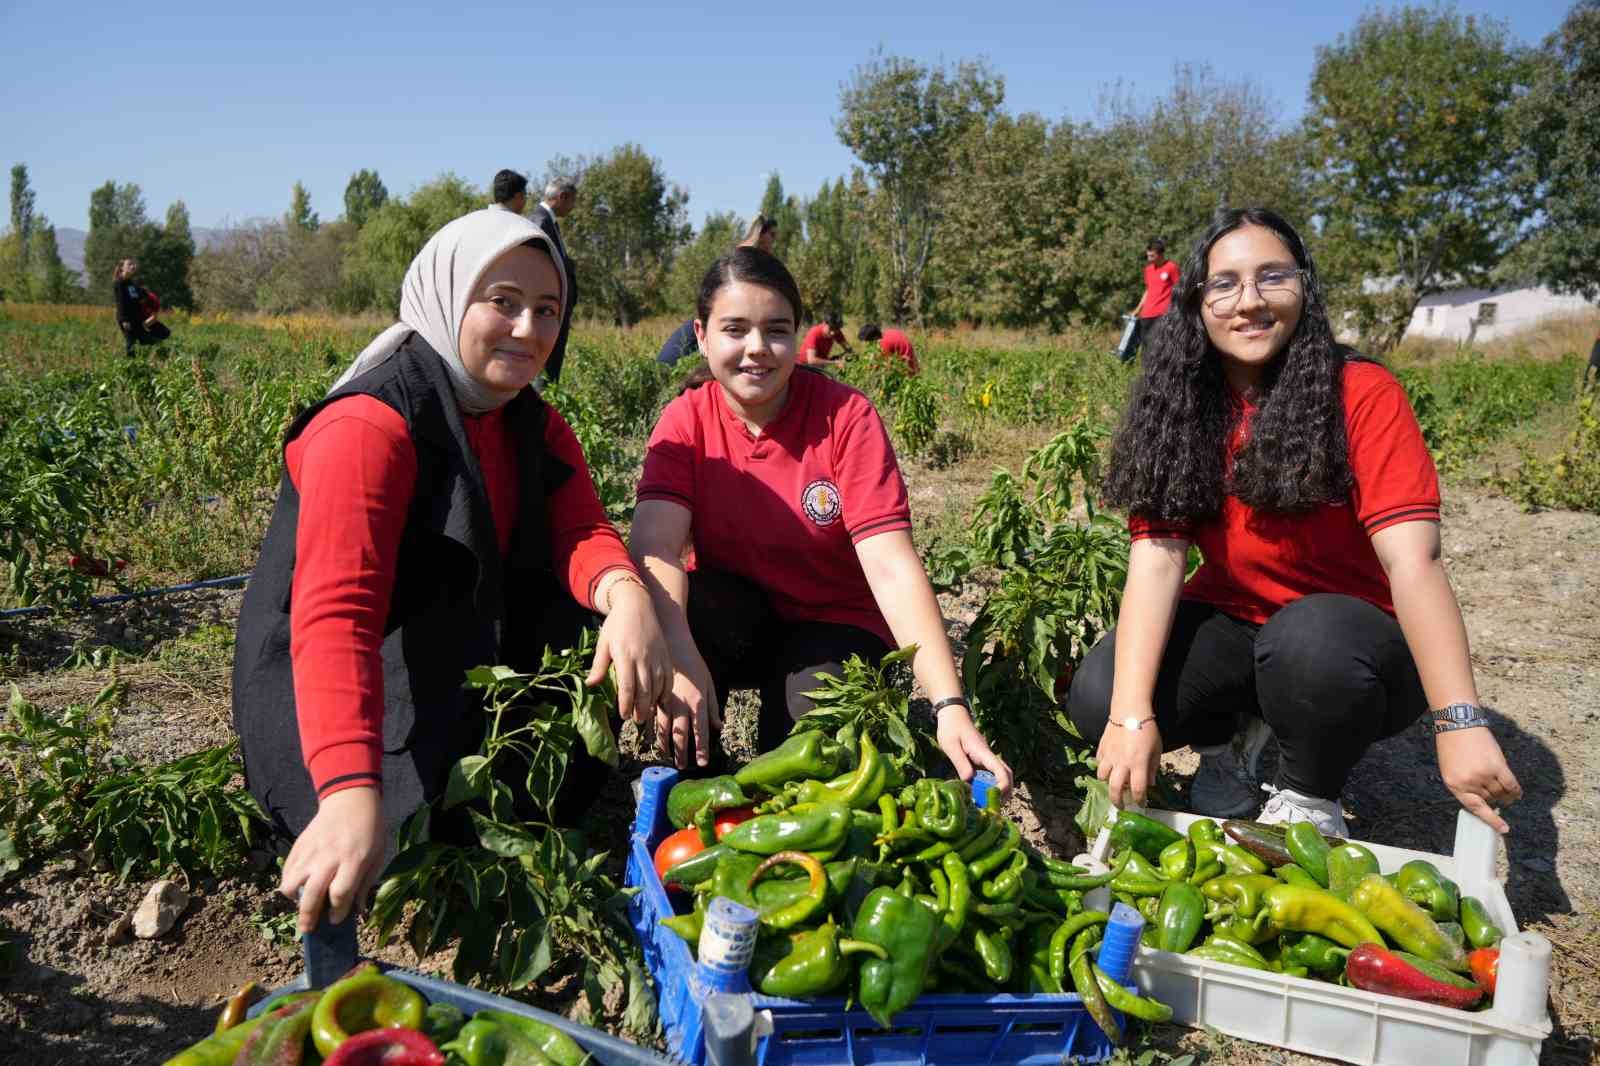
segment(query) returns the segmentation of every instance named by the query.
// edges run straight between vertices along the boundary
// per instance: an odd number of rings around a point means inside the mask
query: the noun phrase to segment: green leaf
[[[553,955],[548,922],[541,920],[536,924],[522,929],[515,939],[511,965],[506,969],[508,986],[514,989],[523,988],[537,980],[553,963]]]
[[[472,755],[460,759],[452,765],[449,772],[443,805],[444,809],[449,809],[469,800],[483,795],[485,778],[489,760],[483,755]]]
[[[628,1002],[622,1020],[624,1028],[642,1037],[653,1036],[657,1027],[657,1007],[656,998],[647,975],[637,959],[629,958],[626,962],[628,990]]]
[[[490,851],[505,858],[513,858],[534,853],[539,845],[538,839],[526,831],[491,819],[474,810],[469,810],[480,844]]]
[[[573,723],[589,754],[612,767],[618,766],[619,754],[616,739],[610,724],[608,709],[602,700],[590,698],[584,698],[574,702],[572,714]]]
[[[10,832],[0,828],[0,880],[19,870],[22,864],[22,859],[18,852],[15,841]]]
[[[1091,846],[1099,833],[1110,821],[1111,802],[1108,785],[1096,777],[1080,776],[1074,781],[1083,794],[1083,801],[1075,817],[1075,822],[1085,838],[1086,845]]]

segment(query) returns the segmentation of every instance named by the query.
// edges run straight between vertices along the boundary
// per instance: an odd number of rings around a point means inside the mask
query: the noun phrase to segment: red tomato
[[[698,829],[691,826],[673,833],[665,838],[658,847],[654,856],[654,865],[657,873],[664,883],[667,870],[681,862],[704,850]]]
[[[1468,957],[1469,966],[1473,977],[1477,984],[1492,997],[1495,992],[1497,977],[1499,953],[1498,948],[1481,948],[1471,952]]]
[[[746,806],[722,810],[716,813],[714,825],[716,838],[720,841],[724,836],[736,826],[755,816],[752,807]]]

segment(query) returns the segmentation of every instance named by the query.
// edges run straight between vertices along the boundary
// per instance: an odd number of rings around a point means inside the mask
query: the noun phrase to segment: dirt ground
[[[1504,714],[1495,728],[1526,793],[1506,814],[1513,827],[1501,864],[1520,926],[1540,930],[1555,944],[1550,1007],[1556,1030],[1544,1044],[1544,1064],[1573,1064],[1600,1061],[1600,767],[1595,760],[1600,722],[1600,516],[1555,512],[1526,514],[1509,502],[1455,486],[1448,491],[1444,542],[1448,565],[1466,615],[1481,694]],[[18,945],[20,959],[0,981],[0,1061],[33,1065],[157,1062],[209,1032],[218,1004],[247,979],[276,987],[299,972],[298,956],[284,929],[287,904],[274,895],[270,860],[262,855],[257,876],[196,884],[194,902],[171,934],[151,942],[107,936],[145,890],[66,858],[0,887],[0,923]],[[127,706],[118,723],[118,744],[143,760],[167,759],[226,739],[231,627],[240,594],[222,592],[133,605],[56,625],[0,623],[0,649],[25,696],[51,708],[92,696],[110,675],[72,662],[72,647],[119,646],[132,657],[116,671],[128,685]],[[1345,800],[1354,836],[1433,852],[1450,850],[1457,806],[1439,778],[1428,739],[1409,732],[1372,750],[1358,767]],[[1074,804],[1059,784],[1045,778],[1022,783],[1008,809],[1036,840],[1069,857],[1080,844],[1070,823]],[[1147,1034],[1148,1046],[1214,1063],[1297,1064],[1321,1060],[1167,1025]],[[597,839],[619,857],[632,812],[626,783],[643,765],[631,757],[602,791],[591,823]],[[914,509],[937,515],[937,498],[970,489],[953,481],[987,477],[976,471],[911,477]],[[944,601],[958,638],[977,607],[973,594]],[[1179,752],[1165,761],[1180,794],[1194,760]],[[366,950],[396,963],[420,965],[404,945],[381,950],[367,942]],[[545,1005],[561,1008],[560,987],[546,990]]]

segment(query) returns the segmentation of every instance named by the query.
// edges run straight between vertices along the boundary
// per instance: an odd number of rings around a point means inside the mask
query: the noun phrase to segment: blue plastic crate
[[[843,997],[798,1001],[750,994],[752,1007],[771,1016],[772,1032],[759,1040],[756,1055],[759,1066],[980,1066],[1003,1063],[1025,1066],[1056,1066],[1064,1061],[1095,1063],[1109,1058],[1112,1048],[1075,994],[924,995],[895,1019],[893,1029],[884,1029],[862,1009],[846,1010]],[[694,959],[684,941],[659,923],[675,912],[653,865],[654,847],[672,830],[665,800],[679,773],[669,768],[653,767],[644,771],[625,882],[640,889],[630,900],[629,913],[657,988],[660,1012],[672,1051],[694,1066],[706,1064],[701,1006],[693,988]]]
[[[675,1061],[607,1033],[517,1001],[450,982],[412,970],[379,964],[380,971],[418,991],[428,1003],[449,1003],[470,1016],[483,1009],[501,1010],[534,1019],[562,1031],[580,1044],[600,1066],[675,1066]],[[258,1001],[247,1014],[254,1018],[277,995],[327,986],[354,966],[358,960],[354,922],[349,919],[337,927],[325,922],[302,940],[307,969],[298,979]]]

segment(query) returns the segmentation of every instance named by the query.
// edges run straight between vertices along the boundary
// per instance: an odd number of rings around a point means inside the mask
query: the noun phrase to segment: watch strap
[[[1463,720],[1439,721],[1433,723],[1433,730],[1435,734],[1462,729],[1473,728],[1488,728],[1491,724],[1490,718],[1481,715],[1476,717]]]
[[[1431,718],[1435,721],[1462,721],[1486,715],[1492,708],[1482,705],[1465,702],[1458,702],[1430,711]]]
[[[971,708],[968,699],[963,695],[957,695],[938,700],[932,704],[932,711],[936,714],[943,709],[950,706],[960,706],[966,709],[970,712]]]

